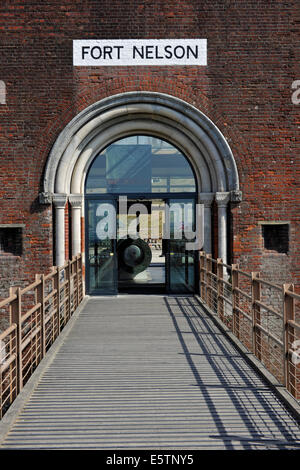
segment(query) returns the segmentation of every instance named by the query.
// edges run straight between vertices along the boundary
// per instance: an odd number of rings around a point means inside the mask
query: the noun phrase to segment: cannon
[[[151,262],[152,258],[152,253],[150,248],[147,243],[143,240],[139,238],[138,239],[127,238],[118,241],[117,246],[118,263],[119,279],[124,280],[134,279],[138,276],[138,280],[142,280],[142,277],[138,275],[147,269]]]

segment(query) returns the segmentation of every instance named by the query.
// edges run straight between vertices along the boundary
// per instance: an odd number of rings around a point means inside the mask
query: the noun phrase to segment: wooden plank
[[[271,390],[215,325],[193,297],[137,296],[112,298],[91,298],[81,312],[73,327],[38,382],[34,390],[2,444],[3,449],[194,449],[299,449],[300,431],[298,424]]]

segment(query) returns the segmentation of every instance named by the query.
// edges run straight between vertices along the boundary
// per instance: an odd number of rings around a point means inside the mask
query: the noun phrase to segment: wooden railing
[[[46,275],[36,275],[36,281],[23,289],[14,287],[10,289],[10,296],[0,302],[0,310],[7,309],[10,319],[10,325],[0,336],[0,419],[19,393],[66,324],[75,310],[83,299],[82,257],[78,255],[71,260],[67,261],[63,267],[53,267],[51,272]]]
[[[249,273],[242,271],[237,264],[229,265],[223,263],[221,259],[215,260],[204,252],[200,252],[200,298],[207,307],[219,316],[222,321],[244,345],[247,349],[253,353],[264,365],[287,389],[296,399],[300,399],[300,296],[294,292],[294,286],[290,284],[277,285],[263,279],[258,272]]]
[[[300,399],[300,295],[295,294],[293,284],[276,285],[261,278],[259,273],[247,273],[240,269],[238,265],[227,265],[220,259],[215,260],[201,251],[200,256],[200,297],[205,305],[212,310],[235,335],[265,366],[287,389],[295,398]],[[23,289],[11,288],[9,297],[0,302],[0,309],[8,309],[11,324],[0,336],[0,419],[2,417],[64,327],[83,298],[82,258],[79,254],[60,268],[54,267],[48,275],[37,275],[35,282]]]

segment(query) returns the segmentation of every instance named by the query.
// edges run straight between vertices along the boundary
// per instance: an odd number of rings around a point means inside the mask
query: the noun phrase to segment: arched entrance
[[[218,254],[226,263],[227,257],[227,206],[230,201],[238,202],[241,197],[238,174],[234,158],[226,139],[210,119],[196,108],[181,100],[168,95],[151,92],[131,92],[110,97],[93,104],[77,115],[62,131],[52,149],[47,162],[44,178],[44,191],[41,198],[47,201],[52,201],[55,207],[56,231],[56,264],[62,265],[65,258],[65,219],[64,210],[67,199],[71,205],[72,235],[72,250],[75,255],[82,250],[82,233],[80,229],[81,223],[85,216],[84,199],[86,177],[90,167],[96,156],[114,142],[133,135],[149,135],[170,143],[186,157],[194,173],[198,190],[197,201],[205,205],[205,231],[204,250],[211,254],[212,244],[212,232],[211,209],[212,202],[216,200],[218,215]]]
[[[85,186],[85,204],[87,292],[96,294],[124,292],[181,293],[195,293],[198,253],[190,246],[195,240],[195,212],[197,200],[197,186],[193,171],[186,157],[169,142],[150,135],[130,135],[111,144],[97,155],[89,169]]]

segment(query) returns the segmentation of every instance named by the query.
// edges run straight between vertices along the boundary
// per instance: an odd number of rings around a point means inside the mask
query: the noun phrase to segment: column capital
[[[216,193],[200,193],[200,203],[204,205],[205,208],[210,208],[214,198],[215,194]]]
[[[53,194],[52,199],[53,203],[57,209],[64,209],[67,201],[67,194],[61,194],[55,193],[57,194]]]
[[[77,208],[81,209],[82,207],[83,199],[83,195],[81,194],[72,194],[70,195],[69,196],[69,201],[72,207],[73,208]]]
[[[218,207],[222,207],[225,208],[230,200],[230,192],[216,192],[215,197],[215,199],[217,203]]]

